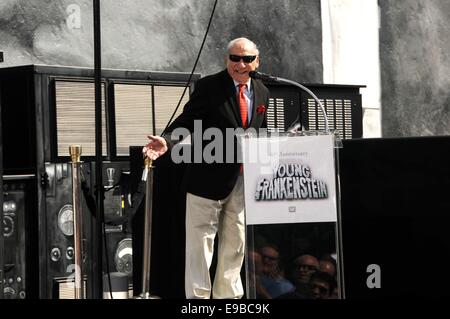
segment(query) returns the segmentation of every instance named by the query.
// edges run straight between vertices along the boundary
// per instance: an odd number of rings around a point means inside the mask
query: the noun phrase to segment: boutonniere
[[[257,108],[257,114],[264,114],[266,110],[266,107],[263,105],[259,105]]]

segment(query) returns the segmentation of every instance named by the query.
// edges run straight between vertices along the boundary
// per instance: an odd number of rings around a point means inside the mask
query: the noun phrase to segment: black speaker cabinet
[[[0,214],[0,299],[4,298],[3,297],[3,291],[4,269],[4,252],[3,229],[3,214],[4,213]],[[3,189],[3,165],[2,143],[1,120],[1,99],[0,102],[0,189]],[[3,207],[3,196],[0,196],[0,207]],[[0,88],[0,97],[1,95],[1,86]],[[1,55],[3,55],[3,52],[1,52]]]
[[[37,242],[33,240],[37,237],[35,225],[37,221],[37,216],[31,212],[36,211],[36,205],[28,198],[34,198],[34,181],[31,179],[16,179],[8,176],[4,181],[2,194],[3,204],[3,228],[4,254],[2,258],[4,274],[4,284],[3,291],[5,299],[13,299],[36,298],[38,294],[37,290],[38,286],[38,269],[30,260],[37,259]]]
[[[95,191],[94,179],[95,139],[95,108],[93,70],[84,68],[30,65],[16,67],[0,68],[1,133],[3,141],[3,177],[26,182],[27,186],[24,191],[25,216],[31,216],[24,241],[18,241],[18,252],[25,251],[25,256],[20,257],[20,264],[34,271],[31,276],[20,277],[32,291],[25,291],[25,297],[53,298],[67,296],[66,292],[58,289],[70,277],[72,269],[73,237],[70,233],[71,221],[71,167],[69,163],[69,145],[80,144],[82,148],[83,171],[90,186],[91,196]],[[105,194],[105,218],[110,221],[106,226],[107,256],[103,244],[98,241],[101,236],[98,227],[94,227],[96,220],[87,205],[83,203],[83,213],[86,218],[85,238],[87,254],[86,269],[93,272],[88,276],[87,296],[101,298],[103,287],[98,283],[99,273],[109,271],[123,271],[131,275],[131,237],[127,230],[131,228],[127,219],[120,215],[128,194],[121,182],[122,172],[128,171],[129,145],[143,145],[149,133],[158,134],[163,130],[185,88],[189,74],[166,72],[154,72],[119,70],[102,70],[102,125],[103,185],[108,190]],[[20,293],[23,289],[14,278],[14,285],[9,287],[17,291],[16,297],[21,297]],[[190,98],[188,90],[181,103],[183,104]],[[193,81],[198,79],[200,75],[194,74]],[[35,279],[34,285],[27,285]]]
[[[267,113],[268,128],[272,130],[278,129],[280,132],[284,132],[292,123],[300,122],[304,130],[321,130],[325,129],[325,123],[324,118],[319,106],[312,96],[297,87],[270,83],[266,83],[270,91],[270,98]],[[329,123],[329,128],[338,131],[341,138],[346,139],[357,138],[361,138],[363,134],[362,125],[362,105],[360,89],[365,86],[345,85],[315,84],[302,84],[317,96],[325,108]]]
[[[128,210],[131,194],[129,186],[130,185],[129,178],[129,162],[103,162],[103,177],[105,193],[104,207],[105,223],[104,229],[106,240],[106,244],[103,255],[103,269],[105,273],[110,272],[121,272],[128,274],[129,283],[131,286],[133,275],[133,251],[132,246],[130,218],[128,215]],[[95,166],[92,162],[92,169],[94,170]]]
[[[4,252],[2,259],[5,276],[5,280],[3,289],[4,299],[10,299],[19,298],[23,299],[27,296],[25,287],[27,282],[25,258],[25,217],[25,185],[22,183],[8,183],[4,185],[3,196],[3,222]]]
[[[66,279],[73,280],[75,266],[74,259],[74,221],[72,191],[72,169],[71,164],[65,163],[46,163],[45,168],[45,203],[46,245],[40,245],[40,260],[41,286],[45,286],[48,293],[47,298],[56,298],[52,291],[55,280],[62,281]],[[95,251],[94,241],[95,239],[92,235],[94,220],[93,212],[88,209],[85,199],[82,198],[83,251],[86,256],[91,256]],[[90,278],[95,270],[94,265],[93,258],[85,258],[83,261],[83,272]],[[83,163],[81,167],[82,177],[87,183],[88,187],[91,187],[91,171],[89,163]],[[86,290],[87,296],[92,297],[92,282],[88,280]]]
[[[340,167],[342,195],[342,226],[344,273],[346,297],[350,299],[364,299],[410,297],[440,298],[449,296],[450,278],[438,267],[445,264],[450,247],[450,235],[448,231],[450,204],[450,137],[413,137],[415,138],[369,139],[343,140],[343,147],[340,151]]]

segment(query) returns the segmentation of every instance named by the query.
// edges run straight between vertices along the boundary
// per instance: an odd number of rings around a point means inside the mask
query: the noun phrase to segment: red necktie
[[[245,94],[244,93],[246,88],[246,84],[239,84],[239,91],[238,98],[240,110],[240,113],[243,125],[243,128],[246,128],[248,124],[247,122],[248,120],[248,109],[247,102],[245,98]]]
[[[239,84],[239,91],[238,98],[240,110],[240,113],[243,125],[243,128],[247,128],[248,115],[248,111],[247,102],[245,98],[245,94],[244,93],[247,85],[245,84]],[[240,168],[240,174],[244,173],[243,172],[243,166],[241,163]]]

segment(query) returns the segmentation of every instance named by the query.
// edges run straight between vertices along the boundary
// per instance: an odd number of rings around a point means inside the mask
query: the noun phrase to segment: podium
[[[320,299],[343,298],[343,285],[339,214],[339,194],[338,153],[336,149],[341,141],[332,132],[302,131],[297,133],[268,135],[244,134],[240,138],[243,158],[247,240],[246,245],[246,296],[251,299],[269,298],[274,299]]]

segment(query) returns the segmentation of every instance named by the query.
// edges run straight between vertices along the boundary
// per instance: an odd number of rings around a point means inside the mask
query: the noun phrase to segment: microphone
[[[250,71],[249,74],[250,77],[254,79],[258,79],[267,81],[278,82],[279,80],[277,77],[273,76],[263,73],[256,71]]]

